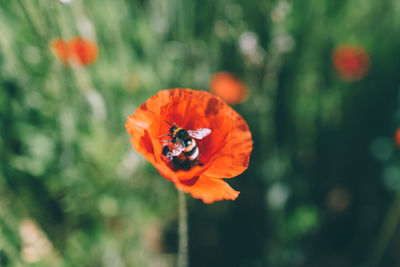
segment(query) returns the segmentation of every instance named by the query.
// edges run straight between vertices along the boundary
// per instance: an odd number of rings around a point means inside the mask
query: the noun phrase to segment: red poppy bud
[[[88,65],[94,62],[97,58],[98,53],[98,49],[96,43],[92,42],[93,41],[83,39],[80,37],[75,37],[71,39],[70,39],[69,43],[68,43],[70,51],[71,57],[71,59],[80,65]]]
[[[56,38],[52,40],[50,46],[52,51],[59,59],[62,63],[66,65],[68,61],[69,57],[69,50],[68,43],[63,40],[60,38]]]
[[[211,80],[210,85],[210,89],[214,94],[218,96],[222,99],[229,104],[238,104],[243,102],[247,99],[248,95],[248,87],[244,84],[237,78],[233,75],[227,72],[219,72],[214,74]]]
[[[354,81],[359,80],[365,77],[370,67],[370,59],[368,54],[363,47],[356,45],[342,45],[335,48],[332,54],[333,63],[339,75],[345,80],[350,81]]]
[[[83,66],[91,64],[97,59],[98,51],[97,44],[92,41],[84,39],[80,37],[73,37],[69,41],[65,41],[60,38],[54,38],[50,45],[51,49],[55,55],[59,58],[62,63],[66,65],[70,62],[72,62],[78,65],[83,65]]]
[[[399,147],[400,147],[400,128],[398,128],[395,133],[394,139],[394,143]]]

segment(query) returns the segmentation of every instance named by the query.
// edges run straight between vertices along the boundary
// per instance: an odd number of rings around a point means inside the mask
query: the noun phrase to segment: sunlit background
[[[254,147],[248,170],[238,177],[228,181],[233,188],[241,192],[237,200],[218,202],[208,205],[189,196],[189,248],[190,266],[341,266],[400,266],[400,132],[395,135],[400,122],[400,0],[312,0],[306,1],[260,0],[112,0],[2,0],[0,7],[0,266],[175,266],[177,249],[177,193],[174,185],[160,176],[156,169],[132,148],[124,126],[126,119],[142,102],[162,89],[180,87],[208,90],[214,74],[227,71],[246,93],[232,105],[248,123],[253,135]],[[67,42],[77,36],[95,43],[99,52],[92,63],[83,64],[70,59],[64,62],[50,44],[56,37]],[[230,96],[229,88],[222,90]]]

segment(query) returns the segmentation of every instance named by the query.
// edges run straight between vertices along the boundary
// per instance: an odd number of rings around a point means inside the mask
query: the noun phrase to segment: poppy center
[[[195,166],[203,166],[204,164],[200,162],[198,158],[194,160],[190,160],[184,153],[181,153],[181,154],[177,156],[173,156],[172,159],[167,160],[163,160],[167,163],[168,167],[174,171],[185,170],[185,171],[189,170]]]

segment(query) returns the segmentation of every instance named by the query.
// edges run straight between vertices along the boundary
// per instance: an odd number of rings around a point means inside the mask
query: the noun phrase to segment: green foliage
[[[207,90],[211,75],[220,70],[233,72],[251,89],[248,102],[235,107],[247,121],[253,134],[254,148],[249,168],[244,174],[228,182],[242,193],[235,202],[223,202],[205,206],[196,199],[189,203],[190,254],[191,266],[365,266],[393,266],[399,264],[398,222],[399,154],[392,137],[399,122],[398,93],[400,65],[400,2],[396,0],[379,1],[367,0],[258,1],[164,0],[73,0],[69,5],[53,0],[16,0],[0,2],[0,266],[174,266],[176,249],[177,196],[173,185],[161,177],[156,170],[132,149],[124,126],[126,119],[141,103],[161,89],[183,87]],[[371,71],[361,81],[345,82],[336,72],[331,62],[331,51],[338,45],[346,43],[363,45],[371,57]],[[49,44],[56,37],[68,38],[82,36],[96,41],[99,49],[98,61],[89,66],[64,66],[51,51]]]

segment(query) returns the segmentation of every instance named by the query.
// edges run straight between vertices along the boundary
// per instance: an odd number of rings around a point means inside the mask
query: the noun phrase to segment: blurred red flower
[[[394,141],[397,146],[400,147],[400,127],[398,129],[397,127],[396,133],[395,131]]]
[[[247,169],[252,148],[251,134],[247,124],[240,115],[220,99],[206,92],[187,89],[171,89],[161,91],[149,99],[138,108],[133,115],[129,116],[126,125],[127,130],[130,135],[133,148],[143,155],[148,161],[154,165],[163,177],[174,183],[177,188],[197,198],[202,199],[205,204],[225,199],[235,200],[239,193],[231,188],[222,178],[229,178],[237,176]],[[199,164],[187,169],[180,168],[167,163],[162,155],[165,142],[160,141],[160,136],[169,133],[171,126],[166,121],[174,122],[178,126],[187,130],[205,128],[211,129],[211,133],[202,140],[196,140],[199,153]]]
[[[60,38],[56,38],[51,41],[50,46],[52,51],[59,59],[62,63],[66,65],[68,62],[70,55],[69,47],[68,46],[68,42],[66,42]]]
[[[50,45],[53,52],[60,60],[63,64],[67,65],[70,61],[78,65],[89,65],[93,63],[97,58],[98,52],[98,48],[96,43],[90,40],[87,40],[80,37],[72,37],[69,41],[65,41],[61,38],[57,38],[53,39]]]
[[[337,71],[341,77],[345,80],[350,81],[354,81],[359,80],[365,77],[370,67],[370,58],[368,54],[365,49],[361,46],[357,45],[340,45],[335,48],[332,53],[332,57],[333,63]]]
[[[212,76],[210,83],[210,90],[215,94],[220,97],[229,104],[238,104],[243,102],[247,99],[248,95],[248,87],[244,84],[237,78],[233,75],[227,72],[218,72]]]

